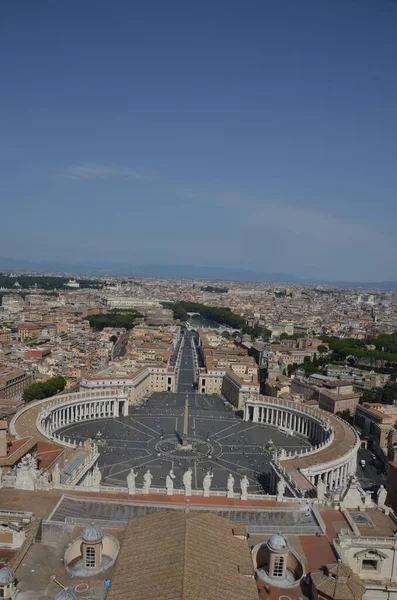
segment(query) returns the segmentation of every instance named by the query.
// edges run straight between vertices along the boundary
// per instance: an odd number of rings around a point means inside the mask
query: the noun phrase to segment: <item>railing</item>
[[[319,531],[319,527],[315,525],[308,525],[307,527],[297,526],[292,525],[290,526],[288,525],[283,528],[283,533],[290,535],[316,535]],[[265,534],[277,533],[281,530],[279,525],[270,525],[266,524],[262,525],[257,525],[245,524],[247,532],[253,535],[267,533]]]
[[[203,497],[205,492],[201,489],[192,489],[190,495],[186,496],[184,489],[173,489],[173,493],[168,496],[166,487],[150,487],[149,492],[145,493],[143,488],[135,488],[134,492],[130,492],[125,486],[113,486],[101,485],[97,487],[81,485],[76,486],[69,483],[56,485],[57,489],[79,491],[107,493],[127,494],[132,501],[136,496],[143,497],[153,494],[170,497],[171,496],[180,496],[182,501],[193,497]],[[276,501],[278,496],[267,494],[253,494],[247,493],[247,500],[260,501]],[[227,491],[219,490],[210,490],[209,497],[218,497],[227,498]],[[282,502],[293,502],[295,498],[284,497]],[[236,492],[232,499],[241,499],[241,494]],[[288,510],[288,507],[281,509]],[[226,507],[220,507],[221,510]]]
[[[0,518],[14,518],[27,519],[31,520],[34,516],[34,512],[14,511],[4,510],[0,510]]]
[[[397,539],[393,537],[366,537],[351,535],[350,532],[347,536],[340,533],[338,538],[334,539],[335,543],[340,545],[340,542],[344,539],[348,539],[353,541],[355,546],[374,547],[391,545],[395,547],[397,546]]]
[[[86,458],[80,467],[75,470],[70,476],[68,480],[68,486],[74,487],[78,482],[82,480],[86,473],[89,471],[99,458],[99,454],[98,449],[95,443],[91,441],[90,451]]]

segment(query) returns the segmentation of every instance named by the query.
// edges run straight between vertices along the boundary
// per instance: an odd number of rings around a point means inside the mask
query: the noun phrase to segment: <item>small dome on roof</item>
[[[72,591],[67,588],[58,592],[54,598],[54,600],[78,600],[78,599],[77,595]]]
[[[16,577],[14,572],[11,568],[7,567],[3,567],[0,571],[0,584],[8,584],[14,582],[15,578]]]
[[[268,540],[267,544],[268,548],[272,551],[279,552],[287,552],[289,549],[287,540],[285,536],[279,532],[277,533],[272,535],[270,539]]]
[[[87,543],[97,543],[103,540],[104,534],[101,528],[92,521],[91,524],[86,527],[83,531],[81,536],[83,541]]]

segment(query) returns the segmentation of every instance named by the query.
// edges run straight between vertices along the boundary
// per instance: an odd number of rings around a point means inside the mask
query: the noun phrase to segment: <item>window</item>
[[[91,547],[87,547],[86,549],[85,564],[87,568],[94,568],[96,565],[96,553],[95,548]]]
[[[284,564],[284,556],[280,556],[275,558],[273,572],[273,577],[281,577],[283,576]]]
[[[377,560],[365,559],[362,562],[362,570],[369,571],[377,571],[378,569],[378,562]]]

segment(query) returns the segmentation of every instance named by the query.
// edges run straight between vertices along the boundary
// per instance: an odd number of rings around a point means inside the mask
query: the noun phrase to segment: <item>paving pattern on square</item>
[[[310,447],[308,439],[295,435],[291,437],[281,432],[275,427],[258,423],[246,422],[219,396],[189,393],[189,441],[192,445],[191,450],[181,452],[179,443],[183,430],[185,393],[154,393],[142,407],[130,407],[129,415],[74,424],[61,429],[60,434],[79,441],[89,438],[101,440],[99,447],[100,455],[99,464],[102,474],[102,483],[111,486],[126,486],[126,477],[133,466],[138,473],[137,488],[142,485],[144,472],[149,468],[153,476],[152,487],[164,487],[167,474],[172,467],[175,475],[174,488],[182,488],[182,476],[189,466],[193,471],[193,488],[202,490],[202,479],[209,469],[213,474],[211,490],[225,490],[228,474],[232,473],[235,479],[235,492],[239,489],[240,480],[245,474],[250,482],[249,493],[267,493],[269,489],[270,462],[272,455],[265,448],[271,439],[277,448],[283,447],[289,450]]]

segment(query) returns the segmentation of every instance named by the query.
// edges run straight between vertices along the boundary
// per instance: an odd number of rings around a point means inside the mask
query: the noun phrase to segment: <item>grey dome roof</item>
[[[287,540],[285,536],[279,532],[277,533],[272,535],[270,539],[268,540],[267,545],[269,549],[277,552],[287,552],[289,549]]]
[[[11,583],[15,580],[15,576],[16,577],[14,572],[11,568],[7,567],[3,567],[0,571],[0,584],[6,584]]]
[[[104,534],[101,528],[92,521],[91,524],[86,527],[83,531],[81,536],[83,541],[89,543],[96,543],[100,542],[103,538]]]
[[[77,596],[73,591],[66,588],[58,592],[54,598],[54,600],[78,600]]]

